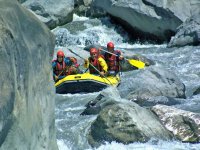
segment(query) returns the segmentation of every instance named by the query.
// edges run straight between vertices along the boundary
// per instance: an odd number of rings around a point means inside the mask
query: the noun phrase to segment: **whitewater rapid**
[[[154,61],[158,65],[165,67],[165,68],[173,71],[181,80],[186,86],[186,90],[187,102],[176,106],[178,108],[200,113],[200,95],[193,96],[192,93],[200,84],[199,76],[200,78],[200,47],[187,46],[182,48],[166,48],[167,44],[157,45],[151,44],[147,42],[143,44],[137,41],[133,43],[128,35],[128,33],[123,30],[123,28],[111,23],[109,18],[103,18],[101,22],[99,19],[91,20],[85,17],[79,17],[75,15],[74,18],[74,22],[80,22],[80,24],[74,28],[70,27],[71,31],[64,28],[60,29],[54,29],[52,32],[57,35],[57,45],[55,52],[59,49],[64,49],[67,56],[67,48],[70,47],[81,50],[86,46],[93,44],[97,44],[105,46],[107,42],[112,41],[115,43],[115,47],[123,52],[128,52],[134,54],[140,54]],[[87,141],[87,135],[90,125],[95,119],[97,115],[83,116],[79,115],[85,108],[85,104],[96,97],[100,92],[95,93],[85,94],[76,94],[56,95],[56,108],[55,112],[56,116],[57,142],[59,150],[84,150],[82,149],[92,150]],[[110,143],[105,143],[95,150],[131,150],[135,149],[140,150],[190,150],[200,150],[200,144],[195,144],[183,143],[176,141],[156,141],[152,139],[152,140],[146,143],[134,143],[126,145],[114,142]],[[84,23],[79,21],[85,21]],[[59,41],[61,37],[61,42]]]

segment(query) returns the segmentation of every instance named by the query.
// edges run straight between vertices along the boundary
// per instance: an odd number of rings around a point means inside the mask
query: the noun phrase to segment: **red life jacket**
[[[114,55],[107,53],[105,53],[105,59],[108,66],[108,71],[114,71],[118,72],[120,69],[119,61],[119,57],[117,57]],[[115,55],[122,53],[118,50],[116,50],[112,53],[117,54]]]
[[[88,62],[94,66],[93,68],[91,65],[89,65],[89,70],[91,74],[98,74],[100,73],[96,70],[97,69],[101,72],[103,69],[100,64],[98,59],[100,56],[96,58],[93,60],[90,56],[88,60],[90,61]],[[96,68],[95,70],[94,67]]]
[[[64,75],[67,75],[67,73],[64,71],[63,70],[66,66],[65,62],[63,60],[62,63],[59,63],[57,60],[54,60],[54,62],[56,62],[56,66],[54,71],[56,75],[64,76]],[[61,72],[62,72],[62,73]],[[61,74],[60,74],[61,73]]]

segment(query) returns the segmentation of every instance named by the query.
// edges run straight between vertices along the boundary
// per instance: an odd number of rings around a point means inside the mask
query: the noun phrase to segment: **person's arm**
[[[98,60],[105,74],[106,73],[107,73],[108,68],[107,64],[103,58],[99,57]]]
[[[122,56],[122,55],[120,50],[116,50],[116,54],[118,57],[120,62],[121,61],[125,58]]]
[[[87,59],[88,60],[84,60],[84,67],[87,68],[89,67],[89,60]]]

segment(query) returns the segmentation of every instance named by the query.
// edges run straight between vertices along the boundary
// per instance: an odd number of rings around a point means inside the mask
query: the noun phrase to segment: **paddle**
[[[128,64],[132,64],[131,65],[136,67],[140,69],[144,68],[145,67],[145,63],[141,61],[133,59],[129,59],[125,58],[124,59],[130,63]],[[101,50],[105,52],[113,55],[117,56],[119,56],[106,50],[100,49]]]
[[[81,56],[70,49],[68,48],[70,52],[74,54],[80,58],[84,60],[87,60],[85,58],[81,57]],[[95,66],[90,63],[88,64],[91,65],[101,76],[101,73]],[[103,74],[103,76],[106,80],[110,82],[111,86],[112,84]]]

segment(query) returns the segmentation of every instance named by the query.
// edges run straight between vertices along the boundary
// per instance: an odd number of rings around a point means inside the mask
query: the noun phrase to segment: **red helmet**
[[[114,50],[114,44],[112,42],[108,42],[110,43],[107,43],[107,48],[113,48]]]
[[[99,51],[95,48],[91,48],[90,51],[90,55],[95,54],[99,53],[97,52]]]
[[[64,55],[63,51],[59,50],[57,53],[57,57],[60,56],[60,57],[64,57]]]

